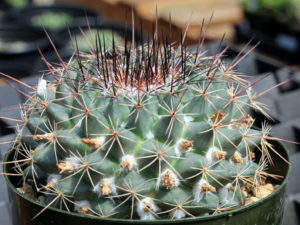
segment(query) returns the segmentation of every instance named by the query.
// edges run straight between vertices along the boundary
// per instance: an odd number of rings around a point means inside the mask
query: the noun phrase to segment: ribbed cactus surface
[[[94,216],[149,220],[150,219],[179,218],[199,216],[209,213],[216,213],[242,206],[250,198],[253,191],[266,183],[265,177],[270,145],[267,141],[268,127],[258,130],[253,128],[254,119],[249,115],[250,108],[264,112],[264,106],[255,100],[260,96],[251,91],[251,84],[244,77],[233,70],[237,59],[229,65],[222,63],[221,57],[223,52],[208,57],[201,49],[197,51],[188,51],[183,45],[177,46],[169,44],[167,39],[161,47],[158,41],[139,46],[126,42],[124,47],[116,47],[113,41],[112,47],[104,47],[98,34],[90,54],[76,52],[73,59],[58,66],[48,65],[53,78],[52,82],[41,79],[23,108],[24,126],[18,127],[19,136],[13,148],[16,166],[15,170],[24,175],[24,182],[35,190],[35,197],[44,203],[46,208],[50,206]],[[255,149],[262,154],[258,158],[254,152]]]

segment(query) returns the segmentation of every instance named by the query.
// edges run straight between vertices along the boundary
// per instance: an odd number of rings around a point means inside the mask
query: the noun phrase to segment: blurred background
[[[273,125],[272,135],[289,140],[300,142],[300,0],[125,0],[0,0],[0,71],[33,86],[37,84],[39,77],[43,74],[47,76],[48,67],[41,59],[41,53],[51,64],[60,63],[44,31],[47,31],[62,59],[66,61],[72,56],[73,46],[70,37],[76,37],[80,51],[88,51],[90,44],[89,38],[97,29],[101,29],[101,34],[105,37],[106,43],[110,43],[113,32],[117,43],[123,43],[126,35],[131,35],[132,13],[134,13],[135,37],[137,41],[151,39],[156,22],[159,36],[168,36],[172,40],[179,43],[188,23],[189,27],[186,38],[186,43],[192,48],[196,48],[201,34],[201,27],[208,27],[204,48],[210,54],[215,54],[220,40],[225,32],[225,38],[221,48],[229,47],[224,57],[225,62],[229,62],[241,52],[242,57],[254,44],[261,43],[235,69],[248,75],[251,81],[258,80],[267,73],[271,74],[253,87],[256,92],[268,89],[285,80],[293,78],[291,81],[261,96],[259,100],[268,106],[270,115],[275,119],[267,122]],[[300,145],[286,144],[292,158],[292,171],[287,190],[286,203],[286,212],[284,216],[284,225],[300,225],[300,172]],[[0,76],[0,116],[9,118],[20,119],[19,106],[28,98],[23,94],[29,93],[29,89],[17,83]],[[0,161],[9,144],[3,144],[14,138],[14,121],[0,120]],[[0,176],[0,225],[12,225],[8,213],[8,202],[4,180]],[[256,113],[256,125],[260,126],[265,117]],[[253,40],[247,48],[242,49],[249,40]]]

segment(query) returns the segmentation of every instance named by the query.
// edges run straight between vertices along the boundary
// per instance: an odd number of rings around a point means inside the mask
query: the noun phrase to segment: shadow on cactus
[[[248,83],[245,76],[233,70],[244,57],[234,59],[230,65],[223,64],[221,57],[226,52],[218,50],[215,55],[209,56],[202,49],[205,35],[205,31],[195,51],[187,50],[184,33],[181,44],[177,45],[169,38],[158,38],[157,32],[154,32],[153,41],[147,40],[141,46],[127,38],[123,47],[116,46],[112,36],[112,46],[107,46],[100,30],[95,36],[90,37],[93,42],[89,54],[79,52],[76,48],[76,39],[73,41],[75,48],[74,57],[67,63],[61,61],[61,65],[52,65],[44,59],[49,68],[48,74],[53,76],[53,81],[47,81],[41,78],[36,88],[19,82],[33,91],[22,108],[22,120],[16,128],[17,137],[11,150],[14,156],[12,160],[4,163],[13,165],[10,175],[23,176],[19,191],[33,199],[44,203],[44,208],[36,217],[50,207],[55,207],[69,211],[92,216],[147,220],[176,219],[212,214],[237,208],[265,197],[276,188],[268,178],[281,179],[282,177],[267,173],[267,167],[272,161],[270,151],[277,152],[268,141],[281,139],[268,136],[270,128],[264,124],[262,129],[253,128],[254,119],[249,114],[250,109],[258,110],[267,116],[265,110],[266,106],[255,100],[268,91],[261,93],[254,93],[251,88],[256,83]],[[13,79],[6,74],[1,75]]]

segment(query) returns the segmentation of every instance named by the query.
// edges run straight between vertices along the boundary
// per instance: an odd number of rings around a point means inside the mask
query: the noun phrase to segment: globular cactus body
[[[90,54],[75,54],[74,59],[58,67],[50,67],[55,79],[51,82],[41,79],[32,95],[24,106],[24,123],[14,149],[19,171],[24,175],[24,181],[32,185],[39,195],[44,196],[46,207],[54,206],[84,214],[106,217],[151,219],[192,217],[225,210],[242,206],[249,196],[245,186],[255,188],[264,182],[265,159],[268,155],[267,129],[257,130],[253,128],[253,119],[248,113],[251,108],[263,110],[263,106],[256,102],[250,86],[238,73],[232,71],[232,65],[227,66],[222,63],[220,54],[211,57],[205,56],[200,52],[188,52],[183,46],[177,47],[165,44],[162,48],[156,43],[130,48],[126,41],[124,49],[113,46],[109,49],[102,45],[98,35],[95,45]],[[259,149],[262,154],[261,160],[255,160],[255,149]]]

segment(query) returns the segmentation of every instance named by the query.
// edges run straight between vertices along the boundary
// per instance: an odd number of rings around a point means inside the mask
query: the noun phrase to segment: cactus
[[[13,154],[12,160],[4,163],[12,164],[12,173],[23,176],[24,186],[18,189],[28,195],[27,186],[32,188],[30,197],[41,201],[47,210],[50,206],[78,213],[93,216],[148,220],[169,218],[174,219],[193,217],[220,212],[243,206],[249,202],[256,201],[270,193],[265,190],[262,195],[259,190],[272,186],[266,178],[268,163],[272,161],[270,151],[277,152],[268,141],[275,139],[268,136],[269,127],[264,124],[262,129],[253,128],[254,119],[249,113],[251,109],[257,110],[266,115],[265,106],[256,100],[261,94],[254,93],[251,88],[253,84],[248,82],[243,75],[236,72],[234,68],[241,59],[236,58],[230,65],[224,64],[221,58],[225,51],[220,52],[208,57],[202,49],[202,40],[196,51],[188,51],[184,44],[184,38],[178,47],[167,38],[161,39],[154,35],[154,42],[140,45],[126,40],[123,48],[115,45],[114,39],[111,46],[107,47],[98,32],[93,38],[94,45],[89,54],[81,53],[76,50],[73,59],[58,66],[47,64],[53,77],[52,82],[41,78],[36,88],[23,84],[31,89],[32,93],[22,108],[23,119],[17,127],[17,137],[11,150]]]

